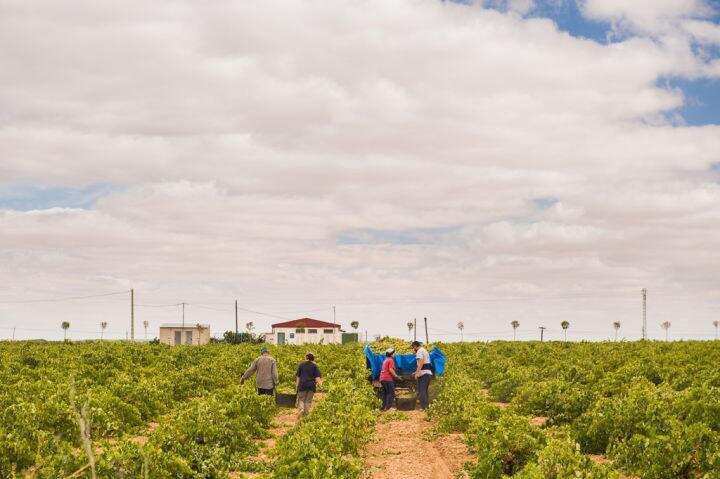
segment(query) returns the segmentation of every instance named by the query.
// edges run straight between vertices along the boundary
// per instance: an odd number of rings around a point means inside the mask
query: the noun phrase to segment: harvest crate
[[[275,397],[276,403],[278,406],[285,407],[295,407],[297,403],[297,393],[277,393]]]
[[[398,410],[406,411],[415,410],[417,402],[417,398],[416,394],[411,396],[400,396],[396,397],[395,401],[395,405]]]

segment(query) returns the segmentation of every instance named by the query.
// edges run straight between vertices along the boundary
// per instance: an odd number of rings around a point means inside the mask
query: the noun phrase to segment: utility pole
[[[335,305],[332,306],[333,316],[333,323],[336,324],[336,309]]]
[[[418,319],[414,318],[413,336],[413,341],[417,341],[417,320]]]
[[[425,337],[426,340],[425,345],[428,345],[429,343],[428,328],[427,321],[427,317],[424,317],[424,321]]]
[[[16,326],[14,326],[13,329],[12,337],[12,341],[14,341],[15,340],[15,336]]]
[[[185,325],[185,307],[187,303],[183,302],[180,304],[182,308],[182,327],[184,331]]]
[[[368,333],[366,329],[365,331],[365,343],[369,342],[368,341]]]
[[[544,338],[544,332],[546,328],[545,326],[541,326],[539,327],[540,333],[540,341],[543,342]]]
[[[641,291],[642,299],[642,339],[645,340],[647,339],[647,289],[643,288]]]
[[[130,290],[131,313],[130,336],[131,340],[134,341],[135,339],[135,316],[134,309],[135,311],[134,304],[134,289]]]
[[[239,301],[235,300],[235,341],[239,340],[238,339],[239,330],[238,323],[238,302]]]

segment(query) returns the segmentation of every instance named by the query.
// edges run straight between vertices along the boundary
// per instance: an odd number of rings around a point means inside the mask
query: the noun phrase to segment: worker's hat
[[[386,350],[386,354],[393,354],[395,351],[395,349],[393,348],[389,348]]]

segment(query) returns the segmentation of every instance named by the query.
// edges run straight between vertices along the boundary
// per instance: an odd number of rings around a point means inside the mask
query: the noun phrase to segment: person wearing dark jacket
[[[322,381],[320,370],[314,360],[314,355],[311,353],[306,353],[306,361],[302,362],[298,367],[296,375],[297,405],[301,416],[305,416],[309,413],[313,398],[316,391],[316,386],[321,385]]]

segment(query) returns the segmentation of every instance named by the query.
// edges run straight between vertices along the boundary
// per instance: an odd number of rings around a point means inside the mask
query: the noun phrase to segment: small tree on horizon
[[[250,322],[246,323],[246,330],[248,334],[252,339],[253,336],[254,324],[251,320]]]
[[[463,333],[464,328],[464,324],[463,321],[459,321],[457,324],[457,326],[460,332],[461,338],[461,342],[465,341],[464,340]]]
[[[359,327],[359,322],[357,321],[352,321],[350,324],[351,328],[352,327],[356,334]]]
[[[617,341],[618,337],[618,333],[621,327],[621,322],[617,321],[615,321],[614,323],[613,321],[613,326],[615,333],[615,341]]]
[[[144,330],[145,340],[147,340],[147,330],[149,326],[149,322],[148,320],[144,320],[143,323]]]
[[[105,321],[104,321],[100,323],[101,329],[101,337],[100,339],[102,340],[104,336],[104,332],[108,325],[109,324]]]
[[[669,330],[671,326],[671,322],[669,321],[663,321],[665,322],[661,323],[661,327],[665,330],[665,340],[668,341],[668,336]]]
[[[64,341],[67,341],[67,332],[70,327],[70,323],[67,321],[63,321],[61,324],[61,328],[63,329],[64,335]]]
[[[720,321],[716,320],[712,323],[715,328],[715,338],[717,341],[718,337],[718,329],[720,326]]]
[[[407,326],[410,338],[411,341],[412,339],[412,331],[414,327],[414,323],[412,322],[407,322],[406,325]]]
[[[517,340],[516,339],[516,331],[520,324],[519,321],[515,320],[514,320],[510,323],[513,329],[513,341]]]
[[[561,322],[561,326],[564,332],[564,341],[567,342],[567,331],[570,325],[570,323],[566,320],[565,320]]]

